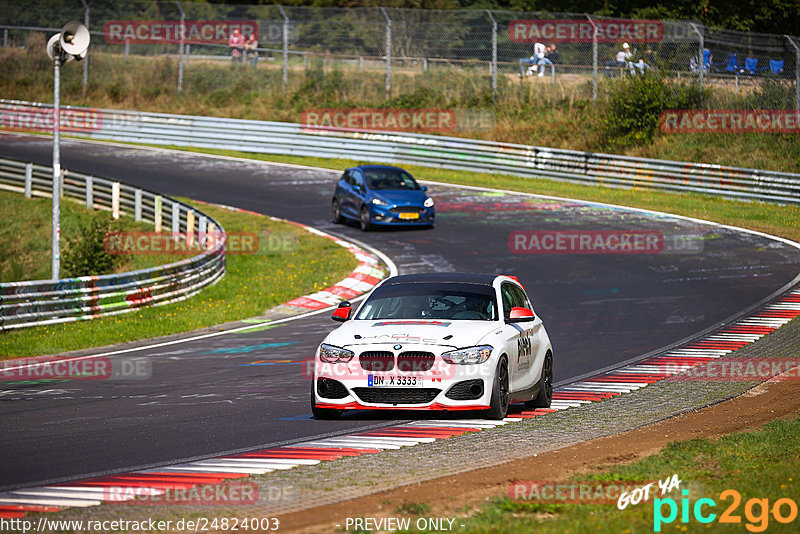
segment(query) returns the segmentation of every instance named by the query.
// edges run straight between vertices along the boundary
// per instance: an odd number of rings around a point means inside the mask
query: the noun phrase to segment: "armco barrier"
[[[738,168],[707,164],[667,161],[421,134],[361,131],[345,129],[304,127],[298,124],[69,107],[62,112],[62,130],[71,135],[117,141],[266,153],[351,159],[426,166],[533,177],[615,187],[634,187],[700,193],[734,198],[800,204],[800,174]],[[52,119],[52,106],[20,101],[0,100],[0,129],[48,132]]]
[[[191,233],[199,240],[205,235],[215,236],[209,251],[181,261],[152,268],[117,274],[64,279],[0,283],[0,331],[32,326],[75,321],[128,312],[143,305],[162,304],[187,298],[220,279],[225,274],[225,230],[212,218],[184,203],[149,191],[105,179],[65,170],[63,174],[63,195],[86,203],[87,207],[133,215],[136,220],[153,223],[157,229],[161,226],[177,235]],[[0,158],[0,189],[22,192],[28,196],[52,196],[52,168]]]

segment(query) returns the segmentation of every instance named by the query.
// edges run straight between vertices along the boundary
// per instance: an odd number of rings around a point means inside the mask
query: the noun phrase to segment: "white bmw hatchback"
[[[338,417],[345,410],[365,409],[440,410],[482,410],[487,418],[500,419],[505,418],[510,403],[523,402],[529,407],[548,407],[553,397],[553,351],[543,323],[533,310],[524,288],[514,276],[456,273],[436,273],[395,276],[385,280],[375,288],[353,316],[350,304],[344,301],[333,314],[333,319],[344,323],[325,338],[315,354],[311,404],[314,417],[322,419]]]

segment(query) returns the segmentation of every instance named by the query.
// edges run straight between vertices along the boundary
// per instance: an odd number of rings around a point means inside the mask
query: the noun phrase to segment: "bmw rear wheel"
[[[487,412],[487,418],[491,419],[500,420],[504,419],[507,415],[509,404],[509,386],[508,365],[505,357],[501,357],[496,370],[495,374],[490,406]]]
[[[525,403],[526,408],[549,408],[551,404],[553,392],[553,355],[549,350],[545,355],[540,382],[540,388],[537,397]]]

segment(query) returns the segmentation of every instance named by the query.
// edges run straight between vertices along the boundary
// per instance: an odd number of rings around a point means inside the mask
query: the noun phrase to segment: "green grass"
[[[680,490],[689,490],[689,521],[683,524],[681,516],[682,494],[677,490],[661,498],[672,498],[676,502],[678,513],[672,524],[663,524],[661,532],[758,532],[760,527],[767,525],[767,532],[797,532],[800,518],[783,525],[769,515],[765,520],[758,505],[750,504],[751,517],[745,515],[749,499],[768,499],[770,511],[777,499],[790,498],[800,507],[800,458],[797,454],[797,437],[800,433],[800,417],[792,420],[770,422],[760,430],[729,435],[714,441],[699,439],[670,444],[660,452],[629,465],[618,465],[572,479],[589,482],[640,481],[642,486],[656,480],[664,480],[676,473],[681,481]],[[650,500],[621,510],[615,504],[555,504],[534,498],[529,500],[505,498],[496,500],[486,505],[477,513],[460,521],[467,526],[459,531],[466,533],[556,533],[575,532],[645,533],[654,531],[654,499],[652,495]],[[719,517],[733,502],[731,497],[719,496],[727,489],[736,490],[741,496],[741,502],[733,512],[741,518],[741,523],[726,526],[719,523]],[[694,518],[692,512],[695,502],[702,497],[711,499],[717,504],[715,508],[703,507],[703,514],[716,513],[717,517],[711,524],[703,525]],[[661,505],[665,518],[669,511],[668,505]],[[784,504],[782,514],[789,515],[789,506]]]
[[[221,223],[228,232],[255,232],[261,235],[289,236],[296,238],[297,248],[284,253],[245,255],[227,255],[226,273],[221,281],[187,300],[163,306],[141,308],[130,313],[100,319],[12,331],[0,334],[0,359],[15,357],[53,354],[65,351],[106,345],[188,331],[255,316],[274,306],[298,296],[322,289],[344,278],[357,264],[355,258],[345,249],[329,239],[313,235],[295,226],[254,215],[203,205],[201,209]]]
[[[0,227],[0,241],[4,252],[0,259],[0,282],[49,279],[51,275],[51,235],[52,199],[36,197],[29,199],[19,193],[0,190],[0,220],[5,221]],[[77,237],[92,220],[104,221],[111,224],[112,220],[110,212],[89,210],[84,205],[68,199],[61,199],[61,240],[62,254],[67,253],[70,241]],[[121,272],[150,267],[165,263],[164,258],[156,256],[119,256],[111,272]],[[136,223],[132,217],[123,216],[113,225],[121,231],[141,231],[152,230],[152,226],[142,223]],[[62,262],[62,277],[74,276],[78,274],[67,272]]]
[[[441,182],[494,188],[615,204],[667,212],[746,228],[800,241],[800,206],[784,206],[754,202],[745,202],[691,193],[682,194],[642,189],[622,189],[575,184],[544,179],[525,178],[503,175],[450,170],[404,165],[416,178]],[[245,153],[223,150],[188,149],[180,147],[169,147],[175,149],[268,161],[298,164],[336,169],[340,169],[368,162],[362,161]]]

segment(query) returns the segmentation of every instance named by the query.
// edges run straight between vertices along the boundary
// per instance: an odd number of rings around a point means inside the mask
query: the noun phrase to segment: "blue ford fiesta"
[[[358,221],[362,230],[366,231],[375,226],[422,226],[433,227],[435,220],[434,201],[424,193],[428,187],[422,186],[406,171],[396,167],[380,165],[364,165],[346,169],[336,185],[332,201],[332,210],[334,222],[341,223],[348,219]]]

